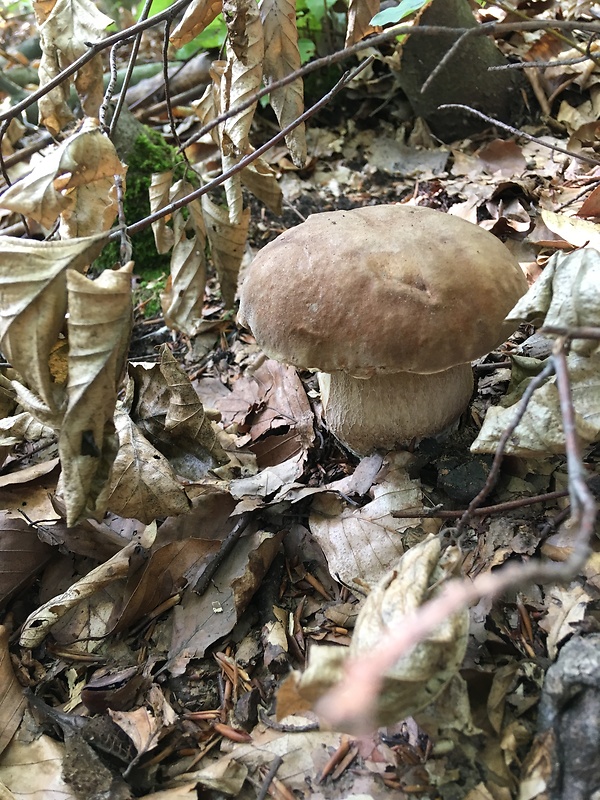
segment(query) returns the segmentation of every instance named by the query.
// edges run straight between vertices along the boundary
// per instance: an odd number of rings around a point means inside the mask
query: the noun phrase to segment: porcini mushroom
[[[473,383],[470,363],[499,345],[513,330],[503,319],[528,287],[518,263],[496,236],[465,220],[428,208],[399,205],[379,205],[344,211],[316,214],[264,247],[250,265],[241,289],[239,317],[268,356],[296,367],[319,370],[326,420],[332,433],[355,453],[362,454],[437,433],[459,417],[470,401]]]

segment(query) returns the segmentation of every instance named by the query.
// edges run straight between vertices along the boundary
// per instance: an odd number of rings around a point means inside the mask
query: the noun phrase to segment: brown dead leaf
[[[124,517],[137,519],[146,524],[159,517],[184,513],[189,509],[189,502],[181,485],[177,480],[167,459],[150,444],[138,427],[124,411],[118,409],[115,413],[114,422],[119,442],[117,454],[111,470],[109,494],[107,501],[107,509]]]
[[[228,211],[214,204],[205,194],[201,199],[206,225],[207,236],[209,241],[213,262],[218,274],[222,295],[228,309],[233,306],[239,271],[244,252],[250,219],[250,208],[245,209],[238,224],[231,223]]]
[[[228,559],[220,566],[212,580],[208,589],[202,596],[187,591],[180,605],[175,608],[172,639],[169,654],[170,670],[172,674],[182,674],[190,658],[201,658],[210,645],[230,632],[245,609],[252,596],[258,588],[279,548],[283,533],[273,534],[260,531],[241,539]]]
[[[22,628],[20,641],[22,646],[32,648],[42,642],[52,627],[58,623],[69,611],[96,592],[108,586],[120,578],[126,577],[129,570],[131,557],[142,548],[150,547],[156,533],[156,525],[146,527],[141,536],[134,539],[111,558],[91,571],[60,595],[45,603],[28,617]]]
[[[0,779],[3,792],[7,800],[25,800],[33,798],[51,798],[51,800],[79,800],[73,788],[63,780],[62,770],[65,752],[65,744],[43,733],[39,738],[32,740],[14,740],[0,757]]]
[[[0,340],[3,352],[15,370],[26,377],[30,391],[20,384],[15,385],[23,403],[24,394],[37,411],[46,412],[51,422],[60,423],[65,392],[53,381],[49,366],[50,355],[64,324],[67,305],[66,269],[82,271],[101,251],[106,241],[105,234],[81,239],[45,242],[0,236],[0,287],[3,298],[0,314]]]
[[[58,0],[54,3],[34,2],[34,8],[38,22],[42,57],[39,68],[40,87],[44,87],[63,70],[88,51],[88,42],[94,42],[103,38],[106,28],[114,22],[90,0]],[[58,134],[66,124],[74,118],[68,104],[71,80],[67,79],[38,100],[40,122],[54,135]],[[78,71],[75,82],[84,113],[91,117],[97,117],[103,95],[103,62],[100,53]]]
[[[218,440],[217,429],[206,415],[203,407],[186,374],[180,367],[166,345],[161,351],[161,362],[147,370],[141,364],[130,368],[130,374],[135,384],[135,403],[131,411],[131,418],[141,429],[146,437],[169,461],[174,472],[194,481],[204,476],[208,470],[220,464],[227,463],[228,459]]]
[[[21,686],[17,680],[12,664],[9,649],[9,631],[3,624],[0,628],[0,685],[2,689],[2,701],[0,705],[0,755],[5,751],[20,724],[25,708],[27,704]],[[0,765],[0,781],[2,779]]]
[[[143,707],[127,712],[108,710],[111,718],[127,735],[131,740],[137,752],[137,758],[155,747],[163,736],[167,734],[176,721],[177,717],[174,711],[167,701],[159,687],[155,684],[150,687],[147,700],[149,707]]]
[[[0,570],[0,606],[4,606],[10,597],[32,581],[35,576],[45,565],[52,558],[53,552],[52,548],[41,542],[35,529],[23,519],[13,518],[5,511],[1,511],[0,516],[0,551],[1,555]]]
[[[181,20],[171,34],[170,41],[174,48],[179,48],[186,44],[200,34],[218,15],[221,12],[222,4],[221,0],[193,0],[187,8]]]
[[[419,509],[422,505],[421,491],[417,483],[409,478],[406,468],[411,458],[410,454],[398,452],[386,455],[385,464],[371,490],[372,501],[361,508],[350,507],[340,498],[332,494],[319,494],[313,502],[309,524],[311,532],[325,553],[331,574],[345,584],[356,586],[364,592],[365,587],[372,586],[397,562],[404,552],[401,532],[420,523],[415,519],[399,519],[392,515],[404,509]]]
[[[206,567],[220,548],[220,541],[195,538],[171,542],[161,547],[155,548],[143,566],[141,573],[136,573],[130,580],[122,606],[115,610],[114,617],[117,621],[112,631],[113,633],[124,630],[189,585],[193,586]]]
[[[348,8],[348,19],[345,43],[344,47],[348,47],[370,34],[381,30],[381,28],[370,24],[370,20],[380,11],[380,0],[350,0]]]
[[[86,237],[108,230],[115,220],[118,208],[117,204],[114,175],[125,176],[126,168],[119,159],[114,146],[108,137],[101,132],[97,120],[90,119],[74,134],[69,137],[54,151],[41,160],[31,173],[8,188],[0,200],[1,206],[34,219],[47,229],[51,229],[60,215],[61,221],[60,232],[63,238]]]
[[[118,389],[125,364],[132,322],[131,299],[131,277],[133,261],[120,270],[103,272],[94,282],[70,269],[67,274],[67,287],[69,295],[69,360],[68,403],[59,434],[59,453],[61,460],[60,492],[64,498],[68,523],[71,527],[81,518],[105,514],[110,472],[118,447],[113,420]]]
[[[262,22],[264,34],[264,57],[263,62],[264,80],[266,85],[278,81],[299,69],[302,64],[298,46],[298,34],[296,22],[296,5],[294,0],[263,0],[260,6],[260,18]],[[304,110],[303,78],[298,78],[285,87],[273,90],[270,95],[270,103],[277,117],[280,128],[284,128],[299,117]],[[302,167],[306,161],[307,149],[304,123],[286,136],[286,141],[292,160],[297,167]],[[369,0],[378,6],[380,0]]]

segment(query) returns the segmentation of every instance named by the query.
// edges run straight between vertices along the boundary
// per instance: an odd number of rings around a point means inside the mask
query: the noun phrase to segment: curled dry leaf
[[[126,168],[119,159],[113,144],[99,129],[97,120],[87,119],[79,131],[69,137],[53,152],[40,161],[31,173],[9,187],[2,196],[0,203],[3,207],[32,218],[50,230],[61,216],[61,234],[66,238],[91,236],[110,229],[118,212],[114,182],[114,175],[125,176]]]
[[[74,525],[79,519],[104,514],[109,490],[109,476],[118,446],[113,420],[118,390],[125,365],[132,321],[131,300],[131,277],[133,261],[118,271],[105,271],[95,282],[70,269],[67,274],[70,313],[68,323],[69,353],[68,404],[59,433],[59,452],[61,464],[60,490],[64,498],[69,526]]]
[[[380,0],[349,0],[347,28],[345,42],[345,48],[359,41],[366,36],[379,30],[379,28],[370,24],[371,19],[379,12],[380,6]]]
[[[298,45],[298,34],[296,22],[296,3],[292,0],[262,0],[260,7],[260,16],[263,24],[264,36],[264,59],[263,64],[264,78],[267,85],[286,77],[300,68],[301,60]],[[300,116],[304,112],[303,78],[298,78],[286,86],[272,91],[270,95],[270,103],[277,117],[281,130]],[[301,124],[286,136],[286,143],[293,161],[297,167],[302,167],[306,160],[305,124]],[[380,0],[371,0],[378,8]],[[366,0],[359,0],[364,4]]]
[[[186,44],[200,34],[218,15],[221,11],[222,7],[222,0],[193,0],[187,8],[181,20],[172,32],[170,37],[170,41],[174,48],[179,48]]]
[[[136,401],[131,410],[131,417],[151,443],[169,459],[174,470],[190,479],[199,479],[210,469],[229,460],[219,442],[217,428],[206,415],[203,407],[185,372],[181,369],[168,348],[163,346],[160,364],[147,369],[140,365],[129,368],[136,387]]]
[[[118,409],[115,413],[114,422],[119,442],[117,454],[112,467],[107,508],[112,512],[126,518],[135,518],[148,525],[156,518],[185,513],[189,508],[189,501],[181,485],[177,480],[167,459],[150,444],[138,427],[124,411]]]
[[[262,157],[260,157],[242,170],[240,175],[242,183],[247,188],[276,215],[281,215],[282,211],[283,194],[276,177],[276,173]]]
[[[545,319],[545,325],[563,328],[586,326],[595,327],[600,326],[600,252],[587,248],[567,255],[555,254],[549,261],[539,279],[511,311],[507,319],[515,322]],[[565,444],[562,417],[555,377],[551,377],[535,392],[522,418],[506,446],[506,452],[519,455],[538,455],[564,452]],[[600,438],[600,346],[596,340],[574,339],[567,357],[577,433],[582,442],[591,443]],[[494,452],[505,429],[514,419],[515,405],[504,408],[496,405],[488,410],[481,430],[471,449],[475,452]]]
[[[40,422],[59,426],[65,400],[64,391],[52,378],[49,366],[49,357],[63,326],[67,307],[66,269],[82,271],[101,251],[106,241],[105,234],[81,239],[43,242],[0,236],[0,289],[3,299],[0,309],[0,340],[3,353],[17,372],[27,377],[30,393],[19,383],[14,383],[22,403],[24,392],[32,403]]]
[[[374,651],[389,630],[393,630],[402,624],[403,619],[437,594],[444,579],[448,574],[446,564],[452,568],[452,557],[457,558],[448,548],[443,554],[439,538],[431,535],[421,543],[410,548],[402,557],[395,568],[386,575],[368,596],[359,614],[349,650],[350,657],[354,659]],[[412,648],[386,673],[377,706],[376,715],[378,724],[390,724],[415,713],[433,702],[460,667],[466,650],[469,624],[468,610],[464,609],[451,615],[423,641]]]
[[[260,89],[262,77],[264,50],[263,29],[255,0],[226,0],[223,4],[223,13],[228,29],[226,44],[227,63],[220,85],[221,112],[225,112],[237,105],[246,101]],[[247,109],[228,119],[220,126],[220,133],[223,171],[230,170],[249,150],[249,131],[257,105],[255,101]],[[228,203],[230,221],[237,225],[242,224],[243,216],[240,175],[236,174],[227,180],[224,185]]]
[[[103,37],[106,28],[113,23],[112,19],[100,11],[92,0],[58,0],[54,3],[38,1],[34,5],[38,26],[42,56],[39,67],[40,87],[44,87],[62,71],[89,50],[88,42],[93,42]],[[103,62],[100,53],[77,72],[75,83],[85,115],[97,118],[103,95]],[[58,134],[66,124],[74,118],[68,104],[71,81],[65,80],[38,101],[40,122],[54,135]]]
[[[227,307],[231,309],[234,301],[238,275],[244,252],[250,219],[250,208],[245,209],[239,224],[232,224],[226,210],[213,203],[205,194],[201,199],[206,225],[207,236],[209,241],[212,259],[220,281],[222,295]]]
[[[56,624],[73,608],[99,590],[109,585],[120,578],[125,578],[129,572],[131,556],[142,548],[147,548],[151,546],[156,535],[156,523],[143,530],[140,537],[136,537],[112,557],[72,585],[67,591],[45,603],[29,616],[22,627],[20,642],[23,647],[34,648],[43,641],[51,629]]]

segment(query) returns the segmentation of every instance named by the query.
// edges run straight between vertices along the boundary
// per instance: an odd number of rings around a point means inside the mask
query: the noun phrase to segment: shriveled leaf
[[[170,204],[170,192],[172,184],[173,172],[170,170],[159,173],[154,173],[151,178],[151,183],[149,189],[150,210],[152,214]],[[161,219],[153,223],[152,226],[157,252],[160,254],[166,254],[171,249],[174,243],[174,231],[168,226],[166,217],[162,217]]]
[[[209,469],[228,461],[227,456],[219,444],[216,429],[206,415],[204,409],[185,372],[181,369],[168,349],[163,346],[160,364],[147,369],[141,366],[130,367],[130,374],[134,381],[136,402],[131,411],[131,417],[152,444],[169,459],[171,466],[175,471],[191,480],[201,478]]]
[[[81,129],[67,139],[52,153],[46,156],[30,174],[13,184],[2,196],[0,204],[4,207],[32,218],[48,229],[54,225],[57,218],[61,215],[61,234],[66,238],[90,236],[110,228],[117,214],[117,206],[114,182],[114,175],[125,176],[126,169],[119,159],[113,144],[99,129],[97,120],[87,120]]]
[[[5,511],[1,511],[0,516],[0,605],[4,605],[11,596],[33,579],[53,555],[52,548],[41,542],[35,529],[22,519],[12,517]]]
[[[142,547],[150,547],[156,534],[156,524],[144,530],[140,538],[135,538],[112,557],[69,587],[63,594],[53,598],[40,607],[27,618],[21,632],[20,642],[22,646],[33,648],[42,642],[53,627],[72,609],[95,593],[119,579],[127,576],[130,568],[130,558]]]
[[[139,756],[155,747],[163,736],[167,734],[177,720],[177,716],[158,686],[155,684],[150,687],[146,702],[149,707],[144,706],[128,712],[110,710],[109,713],[114,723],[121,728],[133,743],[134,748]]]
[[[171,274],[169,284],[161,295],[161,302],[165,324],[171,328],[182,332],[191,337],[195,336],[199,331],[202,323],[202,314],[204,303],[204,293],[206,282],[206,268],[205,243],[194,236],[188,239],[184,234],[174,246],[171,259]]]
[[[52,379],[48,361],[63,325],[67,306],[66,273],[67,268],[82,271],[101,251],[106,241],[105,234],[81,239],[45,242],[0,236],[0,290],[3,296],[0,311],[0,340],[3,353],[17,371],[27,377],[28,384],[38,400],[55,422],[64,401],[64,393]]]
[[[202,204],[212,259],[218,274],[223,298],[227,307],[232,307],[234,301],[238,275],[244,251],[250,219],[250,212],[248,208],[244,210],[240,224],[236,225],[231,223],[227,211],[215,204],[205,195],[202,199]]]
[[[29,412],[23,412],[14,416],[4,418],[0,420],[0,446],[5,446],[9,447],[26,442],[39,442],[43,439],[50,441],[57,438],[53,429],[40,423]]]
[[[310,530],[325,553],[331,574],[344,583],[359,587],[372,586],[397,562],[404,552],[401,532],[418,524],[416,519],[400,519],[391,515],[404,509],[419,509],[422,505],[421,493],[417,483],[410,479],[406,470],[410,457],[408,453],[391,453],[386,458],[387,464],[383,468],[371,491],[374,500],[359,509],[348,507],[344,501],[332,494],[323,494],[316,497],[313,503],[310,519]]]
[[[296,22],[296,4],[294,0],[262,0],[260,7],[260,16],[263,24],[264,36],[264,53],[263,70],[266,85],[278,81],[299,69],[302,64],[298,44],[298,34]],[[281,130],[295,120],[304,112],[303,79],[298,78],[286,86],[272,91],[270,95],[270,103],[277,117]],[[293,161],[296,166],[301,167],[305,164],[307,150],[304,124],[296,127],[285,139]]]
[[[170,41],[174,48],[179,48],[186,44],[200,34],[218,15],[221,12],[222,4],[221,0],[193,0],[187,8],[181,20],[172,32],[170,37]]]
[[[53,80],[60,72],[90,50],[87,42],[93,42],[103,37],[106,28],[114,22],[90,0],[58,0],[50,8],[43,2],[34,3],[42,52],[39,73],[41,88]],[[85,115],[97,118],[103,95],[103,59],[99,54],[79,70],[75,82]],[[38,101],[40,122],[55,136],[73,117],[68,102],[71,80],[66,80]]]
[[[283,533],[273,534],[261,531],[240,539],[233,552],[217,571],[207,591],[201,597],[189,591],[185,596],[181,605],[176,607],[173,634],[169,655],[172,674],[179,674],[191,658],[200,658],[211,644],[226,635],[234,626],[260,584],[279,548]]]
[[[242,171],[240,175],[242,183],[263,203],[276,215],[280,215],[282,211],[283,193],[277,180],[275,171],[270,167],[264,159],[258,158]]]
[[[548,263],[539,279],[508,315],[507,319],[515,322],[545,319],[545,325],[559,327],[600,326],[600,253],[588,248],[566,255],[555,254]],[[521,455],[535,455],[564,452],[565,440],[556,380],[553,376],[536,390],[519,424],[507,443],[506,452]],[[600,348],[595,340],[575,339],[567,358],[577,433],[583,443],[590,443],[600,439]],[[507,426],[514,419],[515,405],[505,408],[496,405],[488,410],[482,427],[471,449],[475,452],[495,452],[500,437]]]
[[[181,485],[177,480],[166,458],[153,447],[143,435],[141,431],[124,411],[116,410],[114,420],[119,443],[116,457],[111,472],[107,508],[114,513],[124,517],[137,519],[144,523],[148,524],[158,517],[181,514],[189,510],[189,502]]]
[[[17,680],[11,660],[9,648],[9,630],[2,624],[0,630],[0,685],[2,689],[2,702],[0,706],[0,753],[4,752],[19,726],[26,706],[26,702],[21,685]]]
[[[59,447],[62,469],[60,485],[66,506],[68,524],[73,526],[81,517],[103,515],[109,489],[109,475],[118,447],[113,421],[117,394],[126,359],[132,321],[131,300],[131,276],[133,261],[118,271],[105,271],[95,282],[70,269],[67,274],[70,316],[68,321],[69,347],[68,405],[60,432]]]
[[[349,0],[348,13],[348,19],[345,42],[345,47],[348,47],[377,30],[371,23],[372,18],[378,13],[380,6],[380,0]]]
[[[385,636],[387,631],[397,629],[408,615],[440,591],[444,579],[452,574],[452,557],[459,559],[458,547],[455,554],[450,553],[451,548],[442,553],[439,537],[430,536],[419,544],[409,548],[394,567],[371,591],[359,613],[349,651],[350,657],[355,658],[371,653]],[[466,608],[451,615],[422,641],[402,656],[386,674],[376,713],[377,725],[390,724],[411,715],[433,702],[460,667],[466,650],[469,626],[469,614]]]

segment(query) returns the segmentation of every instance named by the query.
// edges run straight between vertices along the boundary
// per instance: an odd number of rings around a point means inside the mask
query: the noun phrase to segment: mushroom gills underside
[[[442,372],[423,374],[403,372],[378,374],[368,379],[359,379],[340,371],[333,373],[319,373],[318,378],[327,425],[336,438],[357,455],[366,455],[378,449],[391,450],[397,445],[438,433],[459,417],[468,405],[473,389],[473,376],[470,364],[460,364]]]

